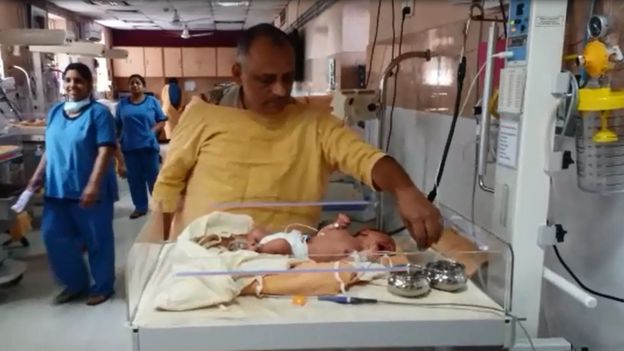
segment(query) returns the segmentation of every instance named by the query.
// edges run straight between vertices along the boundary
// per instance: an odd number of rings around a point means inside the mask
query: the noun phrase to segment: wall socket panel
[[[408,6],[410,9],[410,11],[407,17],[413,16],[414,11],[415,3],[416,0],[405,0],[402,2],[401,11]]]

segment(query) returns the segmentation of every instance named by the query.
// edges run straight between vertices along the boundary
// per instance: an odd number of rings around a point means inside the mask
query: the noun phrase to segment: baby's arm
[[[350,218],[344,214],[340,213],[334,222],[325,226],[320,229],[320,232],[328,231],[334,229],[344,229],[348,228],[351,223]]]
[[[275,239],[270,241],[263,245],[258,246],[257,252],[262,253],[275,254],[288,255],[292,255],[292,250],[290,245],[287,240],[283,239]]]

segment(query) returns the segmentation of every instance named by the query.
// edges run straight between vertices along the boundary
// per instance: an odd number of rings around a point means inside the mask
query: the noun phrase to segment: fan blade
[[[211,36],[215,33],[210,32],[208,33],[192,34],[191,37],[198,37]]]
[[[186,23],[199,22],[204,21],[211,20],[214,18],[210,17],[202,17],[204,18],[200,18],[188,20],[183,21]]]

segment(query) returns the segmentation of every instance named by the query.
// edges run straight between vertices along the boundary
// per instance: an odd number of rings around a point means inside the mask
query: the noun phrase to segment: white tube
[[[570,282],[566,279],[560,275],[545,267],[544,268],[543,275],[544,279],[548,281],[581,303],[588,308],[594,308],[597,306],[597,302],[596,298]]]
[[[493,193],[494,189],[486,185],[484,180],[487,168],[487,156],[489,148],[490,119],[489,110],[490,97],[492,90],[492,75],[494,58],[493,57],[496,44],[496,23],[492,23],[489,29],[486,56],[484,84],[482,99],[482,109],[480,129],[479,149],[477,162],[478,166],[478,183],[481,189],[487,192]]]

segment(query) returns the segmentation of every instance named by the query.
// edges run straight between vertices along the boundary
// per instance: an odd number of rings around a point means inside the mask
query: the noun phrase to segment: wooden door
[[[215,77],[217,68],[216,61],[216,48],[182,48],[182,59],[183,77]]]
[[[144,50],[145,77],[163,77],[163,49],[159,47],[145,47]]]
[[[217,77],[231,77],[232,73],[232,66],[236,60],[236,48],[217,48]]]
[[[182,52],[181,48],[163,48],[164,64],[164,73],[165,77],[182,77]]]
[[[127,50],[129,56],[125,59],[114,59],[113,62],[114,77],[128,77],[135,74],[145,75],[144,48],[142,47],[115,47],[119,49]]]

